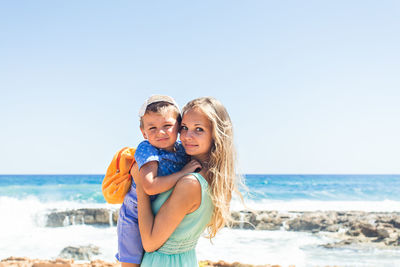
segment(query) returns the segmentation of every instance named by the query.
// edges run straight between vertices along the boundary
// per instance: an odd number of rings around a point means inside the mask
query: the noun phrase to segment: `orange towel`
[[[114,155],[113,159],[108,167],[107,171],[102,183],[102,189],[103,195],[107,203],[114,204],[118,204],[123,203],[124,198],[126,194],[129,190],[132,182],[132,178],[130,174],[130,170],[135,161],[134,156],[136,149],[130,147],[126,147],[121,149]]]

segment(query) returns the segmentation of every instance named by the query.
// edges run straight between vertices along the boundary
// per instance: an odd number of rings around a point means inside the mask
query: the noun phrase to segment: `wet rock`
[[[360,229],[354,230],[351,229],[347,231],[346,234],[350,236],[359,236],[361,233]]]
[[[374,225],[367,223],[360,223],[359,226],[360,229],[362,234],[367,237],[377,237],[378,235],[378,233],[376,227]]]
[[[231,215],[234,220],[232,227],[235,228],[249,229],[264,230],[278,230],[283,224],[283,220],[279,216],[277,212],[271,211],[273,212],[232,212]]]
[[[311,231],[317,232],[319,231],[321,227],[319,221],[315,220],[315,218],[307,217],[298,217],[300,218],[295,218],[287,222],[287,224],[288,230],[293,231],[304,231],[313,232]]]
[[[390,233],[389,230],[383,227],[380,227],[376,229],[378,238],[381,239],[389,238],[390,237]]]
[[[64,222],[66,218],[67,217],[65,213],[51,213],[50,215],[49,213],[47,220],[47,225],[45,226],[51,227],[64,226]]]
[[[68,259],[81,260],[92,260],[93,256],[98,255],[100,254],[99,247],[91,245],[87,245],[89,246],[71,247],[67,247],[62,250],[59,255],[60,258]]]
[[[278,230],[282,227],[278,224],[272,223],[261,222],[256,226],[256,230]]]
[[[323,229],[324,231],[331,232],[338,232],[340,228],[340,226],[335,224],[336,225],[331,225]]]
[[[51,227],[58,227],[72,225],[76,224],[80,224],[109,225],[110,223],[110,215],[115,216],[110,214],[113,211],[106,209],[77,209],[79,210],[59,211],[53,211],[48,214],[47,218],[47,222],[46,226]]]
[[[397,216],[395,217],[390,220],[390,224],[391,224],[396,228],[400,229],[400,216]]]
[[[118,218],[119,214],[119,210],[117,210],[113,212],[112,217],[113,224],[116,225],[117,223]]]

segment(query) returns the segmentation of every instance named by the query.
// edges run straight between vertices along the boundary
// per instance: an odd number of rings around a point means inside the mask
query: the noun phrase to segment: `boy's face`
[[[142,118],[143,124],[143,128],[141,128],[142,133],[144,138],[148,140],[150,144],[157,148],[164,149],[169,151],[173,151],[175,142],[176,142],[179,129],[176,113],[172,109],[167,110],[162,114],[151,112],[145,114]]]

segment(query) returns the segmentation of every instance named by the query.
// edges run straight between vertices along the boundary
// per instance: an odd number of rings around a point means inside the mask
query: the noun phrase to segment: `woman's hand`
[[[139,171],[137,163],[135,162],[132,167],[130,171],[130,173],[137,187],[139,186],[142,187],[141,180],[139,175]]]

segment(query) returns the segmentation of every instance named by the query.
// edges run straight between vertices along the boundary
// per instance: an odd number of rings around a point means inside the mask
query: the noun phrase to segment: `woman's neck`
[[[196,156],[192,156],[192,157],[200,162],[202,166],[202,168],[199,173],[206,179],[209,184],[211,184],[210,178],[209,167],[209,163],[210,159],[209,155],[198,155]]]
[[[208,169],[209,165],[209,159],[210,161],[209,155],[198,155],[194,156],[191,156],[195,159],[200,162],[203,168]]]

